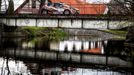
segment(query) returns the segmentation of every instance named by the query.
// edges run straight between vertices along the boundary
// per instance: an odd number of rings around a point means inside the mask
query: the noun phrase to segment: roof
[[[78,0],[51,0],[51,2],[62,2],[71,6],[79,9],[80,10],[80,14],[104,14],[106,10],[107,6],[104,4],[93,4],[82,1]]]

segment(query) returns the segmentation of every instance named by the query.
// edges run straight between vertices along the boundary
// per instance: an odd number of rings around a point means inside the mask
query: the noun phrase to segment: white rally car
[[[64,3],[59,3],[61,2],[57,3],[46,3],[42,6],[41,10],[41,14],[46,14],[44,15],[49,14],[67,14],[65,15],[69,14],[67,15],[72,14],[79,14],[79,9],[72,7]]]

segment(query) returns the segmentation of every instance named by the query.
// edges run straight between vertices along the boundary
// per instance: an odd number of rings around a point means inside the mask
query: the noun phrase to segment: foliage
[[[134,15],[134,0],[113,0],[120,4],[120,6],[123,6],[121,7],[127,9],[126,13],[127,12],[130,14]]]

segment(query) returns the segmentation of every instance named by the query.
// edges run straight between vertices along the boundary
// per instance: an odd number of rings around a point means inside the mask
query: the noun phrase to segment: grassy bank
[[[41,36],[49,37],[51,39],[61,38],[67,36],[67,35],[62,29],[58,28],[54,28],[40,27],[21,27],[21,30],[23,30],[23,32],[26,32],[24,33],[30,37],[43,37]]]
[[[127,30],[103,30],[106,32],[110,33],[121,36],[126,37],[127,33]]]

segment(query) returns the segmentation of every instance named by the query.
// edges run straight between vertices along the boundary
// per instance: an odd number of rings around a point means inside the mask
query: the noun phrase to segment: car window
[[[63,6],[63,4],[58,3],[54,3],[54,7],[58,8],[62,8]]]
[[[59,4],[59,7],[62,8],[63,6],[63,4]]]
[[[48,3],[47,6],[52,6],[52,3]]]

